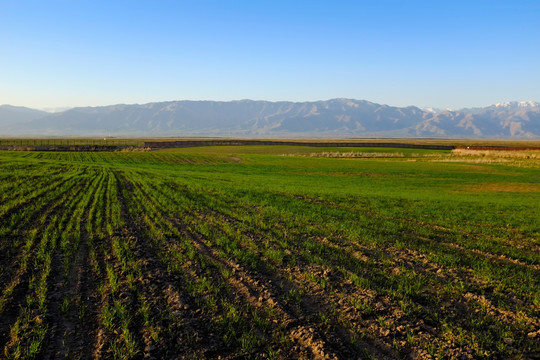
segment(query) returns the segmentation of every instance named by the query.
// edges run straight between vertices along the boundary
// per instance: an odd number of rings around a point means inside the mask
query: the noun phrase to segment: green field
[[[286,146],[225,146],[138,152],[0,152],[0,357],[11,359],[94,358],[98,359],[169,358],[294,358],[539,359],[540,348],[540,151],[503,152],[365,148],[317,148]]]

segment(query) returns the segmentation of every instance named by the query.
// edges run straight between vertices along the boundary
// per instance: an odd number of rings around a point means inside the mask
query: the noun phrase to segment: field
[[[0,152],[0,358],[14,359],[246,358],[387,359],[540,359],[540,151],[513,152],[371,148],[317,148],[286,146],[226,146],[137,152]]]

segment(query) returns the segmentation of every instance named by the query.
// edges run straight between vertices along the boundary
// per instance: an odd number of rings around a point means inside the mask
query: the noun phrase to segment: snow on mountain
[[[305,102],[276,102],[247,100],[235,101],[173,101],[131,105],[121,104],[108,106],[75,108],[62,112],[50,114],[25,108],[0,107],[0,136],[24,135],[29,136],[91,136],[103,134],[113,134],[117,136],[225,136],[290,137],[447,137],[474,138],[486,137],[497,138],[540,138],[540,103],[531,101],[499,103],[485,108],[470,108],[457,111],[414,107],[395,107],[362,100],[346,99],[333,99],[325,101]]]
[[[540,107],[540,103],[533,101],[524,101],[516,102],[518,101],[514,101],[510,102],[507,102],[499,103],[492,105],[496,108],[516,109],[525,108],[529,108]]]

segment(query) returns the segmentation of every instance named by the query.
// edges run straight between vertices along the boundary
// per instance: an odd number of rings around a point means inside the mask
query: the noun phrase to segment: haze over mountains
[[[271,137],[381,137],[532,138],[540,138],[540,104],[532,101],[502,103],[483,108],[470,108],[456,111],[382,105],[363,100],[343,99],[333,99],[325,101],[305,102],[276,102],[245,100],[224,102],[214,101],[174,101],[132,105],[115,105],[99,107],[81,107],[51,114],[43,111],[7,105],[0,106],[0,137],[19,136],[135,136],[146,137],[169,136],[226,136]]]

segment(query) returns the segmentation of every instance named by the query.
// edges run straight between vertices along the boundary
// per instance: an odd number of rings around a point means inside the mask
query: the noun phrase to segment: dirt
[[[457,188],[461,191],[466,192],[476,193],[480,192],[511,192],[513,193],[540,192],[540,184],[526,183],[512,183],[498,183],[488,184],[474,185],[460,186]]]
[[[221,359],[266,358],[342,359],[361,358],[394,359],[434,359],[430,349],[435,349],[449,358],[464,359],[491,356],[479,353],[472,342],[462,339],[457,331],[445,329],[445,321],[466,329],[477,315],[514,332],[500,337],[512,358],[538,358],[534,353],[522,351],[525,340],[535,344],[540,340],[540,320],[535,315],[536,308],[510,295],[495,294],[493,287],[471,271],[449,266],[441,267],[421,252],[405,248],[375,247],[338,236],[299,235],[286,256],[298,256],[294,264],[272,262],[256,244],[262,244],[271,233],[251,231],[248,227],[240,229],[241,219],[211,209],[195,210],[188,214],[168,214],[156,203],[148,204],[156,213],[134,211],[135,193],[148,198],[141,186],[117,171],[115,175],[117,196],[123,228],[111,234],[103,227],[100,238],[90,236],[85,227],[102,227],[95,216],[90,220],[90,202],[85,210],[80,239],[69,260],[57,247],[54,251],[48,285],[46,314],[37,314],[35,321],[44,321],[48,333],[37,358],[113,359],[121,348],[127,353],[129,335],[135,348],[127,358],[146,359],[200,358]],[[9,339],[10,330],[30,290],[28,284],[30,276],[39,268],[15,274],[18,281],[12,296],[7,300],[0,324],[0,338]],[[213,222],[225,224],[247,240],[236,244],[238,252],[229,251],[198,229],[195,223],[207,224]],[[423,279],[424,283],[407,297],[400,297],[391,292],[401,285],[390,283],[406,275]],[[105,324],[105,309],[118,305],[126,309],[129,321]],[[314,260],[309,262],[301,256],[305,239],[326,250],[326,258],[318,263],[318,254],[310,254]],[[526,264],[518,260],[479,251],[471,252],[491,260],[539,270],[537,265]],[[229,303],[241,314],[232,336],[227,331],[231,327],[223,320]],[[220,285],[218,294],[212,293],[212,289],[203,289],[199,297],[193,288],[208,279],[211,287]],[[167,231],[160,235],[152,236],[154,222],[153,217],[161,219]],[[118,289],[105,281],[109,267],[118,277]],[[241,250],[248,250],[256,257],[257,262],[241,261]],[[444,294],[445,285],[462,283],[462,294],[452,288]],[[458,245],[437,241],[438,245],[469,252]],[[244,346],[246,332],[254,336],[254,344]],[[313,204],[328,205],[323,201],[298,197]],[[120,256],[114,247],[118,242],[127,253]],[[188,261],[187,244],[193,247],[195,255]],[[108,210],[104,204],[98,212],[105,215]],[[286,231],[276,222],[274,231]],[[48,208],[51,213],[58,207],[57,203]],[[5,350],[9,345],[7,340],[0,344]],[[64,276],[64,262],[70,264]],[[436,240],[420,238],[427,244]],[[264,325],[254,325],[256,317]],[[256,216],[257,209],[245,209],[251,212]]]

